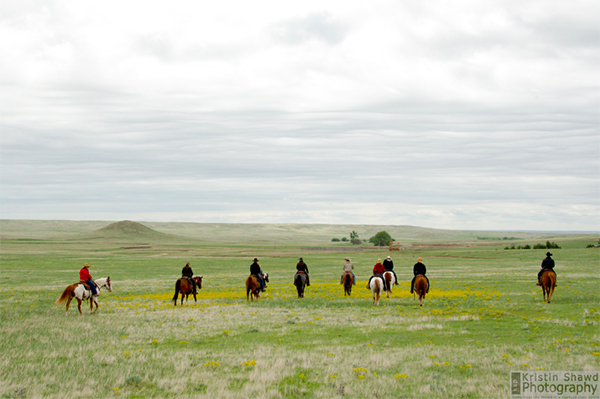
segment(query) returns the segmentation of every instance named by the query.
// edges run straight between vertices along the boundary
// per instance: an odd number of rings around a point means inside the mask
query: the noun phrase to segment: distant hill
[[[173,234],[163,233],[138,222],[130,221],[125,221],[115,222],[94,231],[78,234],[74,237],[78,240],[90,240],[113,241],[136,243],[154,243],[159,242],[163,243],[174,242],[180,242],[187,239]]]
[[[140,223],[131,221],[122,221],[118,222],[112,223],[98,230],[101,231],[105,231],[110,233],[123,234],[129,235],[133,234],[141,236],[147,235],[162,234]]]
[[[311,246],[349,246],[343,242],[333,243],[331,239],[349,237],[350,231],[357,231],[361,240],[367,240],[380,231],[386,231],[404,246],[437,243],[441,244],[470,243],[486,245],[495,244],[500,245],[516,241],[517,245],[526,241],[530,242],[552,240],[573,240],[583,237],[597,241],[597,235],[583,234],[560,234],[548,232],[531,232],[443,230],[413,226],[391,225],[339,225],[317,224],[256,224],[212,223],[160,222],[138,222],[126,220],[112,223],[104,221],[48,221],[26,220],[0,220],[0,237],[7,239],[53,239],[73,241],[119,242],[141,244],[211,244],[230,246],[258,245],[269,246],[284,245]]]

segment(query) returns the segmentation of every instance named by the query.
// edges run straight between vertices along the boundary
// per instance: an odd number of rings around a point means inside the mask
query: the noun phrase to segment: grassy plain
[[[202,225],[145,224],[155,230],[139,232],[125,228],[97,230],[107,223],[96,222],[27,224],[19,231],[18,221],[0,221],[3,238],[0,243],[0,397],[114,398],[508,398],[509,370],[598,370],[600,366],[599,306],[600,302],[599,250],[585,247],[599,237],[582,235],[559,236],[513,233],[519,244],[555,241],[563,247],[554,251],[559,285],[551,304],[544,303],[534,280],[546,250],[503,250],[507,242],[491,240],[484,245],[475,238],[483,233],[451,232],[404,228],[405,250],[397,252],[367,247],[361,252],[344,252],[344,244],[335,251],[302,250],[307,246],[333,247],[329,240],[355,229],[365,237],[374,234],[346,226],[309,227],[289,225],[237,226],[204,226],[209,231],[225,230],[230,232],[207,234]],[[66,285],[78,281],[78,269],[88,261],[93,277],[112,276],[114,293],[103,292],[97,314],[79,316],[73,306],[65,318],[64,309],[52,306]],[[376,308],[365,285],[376,260],[391,254],[401,285]],[[186,261],[205,279],[197,302],[174,308],[170,302],[175,281]],[[247,304],[243,284],[255,255],[272,279],[264,299]],[[423,308],[408,293],[412,266],[418,257],[423,257],[432,286]],[[312,283],[303,299],[296,299],[292,278],[299,255],[308,263]],[[343,258],[350,255],[359,281],[350,297],[345,297],[339,282]],[[502,237],[508,233],[486,233],[491,237]]]

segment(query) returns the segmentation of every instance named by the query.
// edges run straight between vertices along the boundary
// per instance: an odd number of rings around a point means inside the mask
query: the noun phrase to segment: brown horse
[[[342,280],[344,288],[345,296],[347,295],[350,296],[351,294],[352,287],[353,283],[353,276],[351,272],[347,271],[345,271],[342,276]]]
[[[54,304],[55,306],[66,302],[66,309],[65,316],[67,316],[69,307],[73,298],[76,298],[78,302],[78,309],[81,316],[82,314],[81,305],[84,300],[90,300],[90,314],[95,313],[98,309],[98,305],[97,298],[92,296],[91,290],[85,285],[81,283],[75,283],[66,287],[61,296]],[[110,277],[96,279],[95,281],[98,291],[98,296],[100,293],[100,289],[106,287],[111,293],[112,291]],[[94,308],[94,303],[96,307]]]
[[[181,278],[176,281],[175,290],[175,294],[172,300],[175,307],[177,303],[178,295],[181,294],[181,305],[183,304],[184,296],[187,304],[189,294],[192,294],[196,303],[197,300],[196,295],[193,291],[193,285],[185,278]],[[202,280],[203,276],[196,276],[191,278],[196,282],[197,289],[202,289]]]
[[[261,291],[260,286],[260,282],[257,277],[253,276],[249,276],[246,280],[247,301],[257,299],[260,297],[260,293]],[[263,276],[265,282],[269,282],[268,273],[265,273]]]
[[[556,284],[557,277],[555,272],[552,270],[545,270],[540,277],[540,283],[542,287],[544,300],[550,303]]]
[[[424,305],[423,304],[423,301],[427,292],[427,279],[422,275],[417,275],[415,279],[414,286],[414,292],[419,295],[418,296],[420,306]]]

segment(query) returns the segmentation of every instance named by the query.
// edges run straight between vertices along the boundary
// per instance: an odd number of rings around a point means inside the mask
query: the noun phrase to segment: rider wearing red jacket
[[[86,263],[83,266],[79,273],[80,275],[80,280],[85,282],[89,285],[93,295],[97,297],[98,293],[96,289],[96,285],[92,279],[88,269],[92,266]]]
[[[369,282],[366,289],[370,289],[370,283],[374,276],[375,277],[380,277],[384,282],[384,289],[385,287],[385,281],[383,278],[383,273],[385,273],[385,269],[382,263],[380,258],[377,262],[373,269],[373,275],[370,277]]]

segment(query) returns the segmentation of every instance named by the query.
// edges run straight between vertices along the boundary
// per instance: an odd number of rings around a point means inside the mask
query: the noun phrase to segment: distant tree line
[[[380,231],[368,240],[368,242],[374,244],[374,246],[389,246],[392,241],[396,241],[390,236],[390,234],[385,231]],[[359,245],[364,241],[359,238],[359,234],[355,231],[351,231],[349,235],[349,240],[347,237],[337,238],[332,238],[331,242],[346,242],[350,241],[354,245]]]
[[[480,237],[478,235],[477,240],[502,240],[507,241],[520,240],[523,238],[515,237],[484,237],[486,236]]]
[[[523,246],[520,245],[515,247],[514,243],[510,246],[506,246],[504,249],[506,250],[513,249],[555,249],[561,248],[560,245],[559,245],[554,242],[547,241],[545,244],[541,243],[540,243],[533,245],[533,247],[528,244]]]

